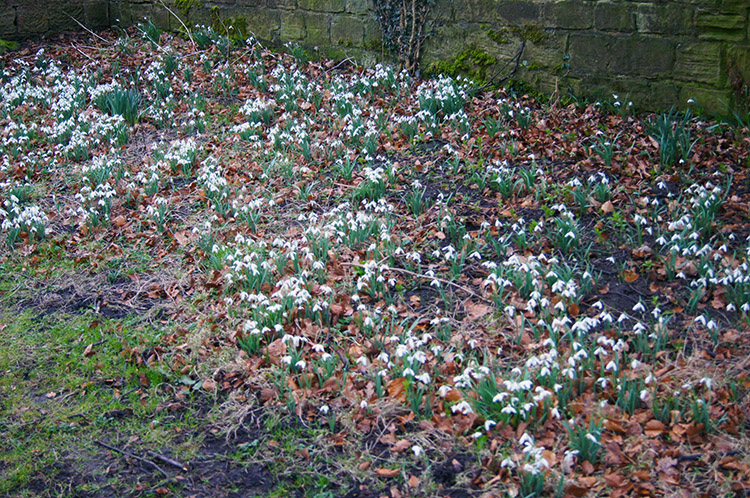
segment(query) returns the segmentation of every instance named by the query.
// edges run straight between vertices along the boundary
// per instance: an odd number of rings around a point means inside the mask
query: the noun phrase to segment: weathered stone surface
[[[345,8],[346,12],[354,14],[363,15],[369,13],[371,5],[370,0],[346,0]]]
[[[346,8],[346,0],[298,0],[298,7],[305,10],[336,13],[344,12]]]
[[[556,70],[560,67],[566,54],[565,51],[567,34],[559,33],[547,35],[545,39],[538,43],[531,42],[527,42],[522,58],[529,61],[529,65],[533,68],[544,68],[550,70]]]
[[[721,44],[717,43],[702,43],[692,42],[690,43],[683,43],[677,46],[674,73],[674,78],[685,81],[698,81],[713,84],[718,83],[721,76]]]
[[[332,19],[331,23],[330,34],[332,43],[339,45],[361,47],[363,40],[364,30],[361,18],[350,16],[337,16]]]
[[[656,77],[671,70],[674,62],[674,41],[658,37],[609,36],[600,34],[584,33],[571,34],[569,51],[571,56],[571,70],[577,73],[601,76],[608,73],[620,75],[637,75],[652,78]]]
[[[111,25],[116,26],[130,26],[136,22],[135,18],[134,18],[132,6],[123,2],[110,2],[109,7],[109,20]]]
[[[158,4],[153,6],[149,16],[154,25],[165,31],[169,31],[171,28],[171,23],[173,20],[172,16],[165,8]]]
[[[303,40],[306,36],[304,17],[301,13],[295,12],[281,12],[280,39],[283,40],[296,40],[294,41]]]
[[[16,13],[12,7],[6,6],[0,9],[0,38],[7,39],[15,39],[16,31],[15,19]]]
[[[27,0],[16,7],[16,18],[18,34],[23,36],[43,34],[48,31],[49,27],[48,9],[49,5],[42,1],[38,0]]]
[[[740,41],[744,40],[747,34],[747,8],[733,8],[735,9],[720,11],[718,12],[714,9],[701,9],[696,12],[695,25],[699,33],[699,37],[703,39],[712,40]]]
[[[609,67],[615,74],[630,75],[637,75],[652,78],[668,72],[673,68],[674,60],[675,43],[671,40],[659,37],[628,37],[617,37],[612,45],[613,51],[612,62]]]
[[[49,24],[48,29],[53,32],[57,32],[80,29],[79,25],[69,17],[69,15],[88,27],[100,27],[108,25],[106,9],[106,4],[103,19],[104,24],[93,24],[88,20],[84,14],[84,8],[82,4],[78,3],[69,3],[52,6],[47,12],[48,20]]]
[[[273,10],[263,10],[259,9],[252,12],[252,15],[245,14],[245,18],[248,28],[259,40],[272,41],[276,40],[280,29],[281,21],[281,12]],[[242,12],[238,12],[236,16],[241,16]]]
[[[369,47],[374,48],[379,45],[382,40],[382,33],[379,24],[374,19],[368,18],[363,19],[364,38],[363,43],[365,47]]]
[[[544,10],[544,26],[569,29],[587,29],[593,27],[594,17],[594,2],[565,0],[558,2],[546,4]]]
[[[674,3],[666,4],[640,4],[636,12],[636,20],[638,32],[647,33],[667,34],[672,35],[689,33],[693,25],[693,9]]]
[[[96,1],[94,2],[88,2],[83,5],[81,10],[87,27],[99,29],[104,28],[109,26],[108,11],[108,5],[104,2]],[[55,21],[52,15],[50,15],[50,29],[54,29],[54,25]],[[68,4],[67,7],[63,7],[63,10],[72,7],[81,7],[75,4]],[[64,15],[62,17],[68,18],[68,25],[74,22]],[[81,17],[68,13],[79,20],[81,20]]]
[[[601,2],[596,5],[594,16],[596,29],[604,31],[632,32],[636,29],[635,16],[635,12],[631,4],[623,2]]]
[[[734,45],[730,47],[727,52],[728,65],[734,70],[738,72],[740,76],[744,81],[746,85],[750,83],[750,44],[748,45]]]
[[[691,85],[681,87],[678,98],[678,107],[686,107],[688,99],[693,99],[697,105],[701,108],[720,115],[730,115],[729,106],[733,100],[733,96],[731,90],[719,90]]]
[[[540,6],[530,1],[501,1],[497,9],[499,17],[512,25],[520,26],[524,24],[538,24],[540,19]]]
[[[423,60],[425,65],[438,60],[448,60],[454,57],[466,47],[465,37],[467,24],[452,24],[444,26],[438,26],[433,36],[427,39],[424,49],[423,56]]]
[[[267,4],[269,8],[275,8],[292,10],[297,8],[297,0],[267,0],[269,4]]]
[[[307,33],[306,44],[324,46],[330,44],[330,16],[325,14],[306,12],[304,16]]]
[[[482,20],[495,19],[498,14],[496,0],[457,0],[452,4],[455,11],[455,19],[458,21],[481,22]]]

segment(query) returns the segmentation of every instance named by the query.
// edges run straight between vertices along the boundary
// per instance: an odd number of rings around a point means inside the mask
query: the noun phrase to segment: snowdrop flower
[[[454,413],[460,413],[466,415],[473,413],[473,410],[470,404],[466,401],[462,401],[451,407],[451,411]]]
[[[421,446],[415,445],[411,447],[411,449],[415,456],[415,457],[419,458],[424,452],[423,448]]]
[[[321,414],[326,415],[329,413],[330,409],[328,405],[324,405],[320,407],[319,410]]]

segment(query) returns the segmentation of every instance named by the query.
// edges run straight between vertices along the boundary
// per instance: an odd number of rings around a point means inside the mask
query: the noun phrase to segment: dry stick
[[[97,440],[94,440],[94,443],[108,449],[119,453],[125,456],[148,464],[152,466],[166,477],[169,478],[169,475],[155,463],[147,459],[143,458],[121,449],[107,444]]]
[[[435,280],[442,283],[449,285],[461,290],[470,295],[488,303],[492,303],[492,301],[484,297],[465,287],[455,283],[455,282],[438,277],[432,277],[410,271],[405,269],[390,267],[389,266],[383,269],[387,271],[389,270],[402,273],[419,278],[431,280]]]
[[[67,16],[79,25],[79,26],[92,35],[105,43],[109,44],[112,43],[97,34],[85,26],[80,22],[72,16],[66,13],[64,14]]]
[[[75,50],[76,50],[81,54],[90,60],[93,60],[93,58],[78,48],[77,46],[73,45],[72,45]]]
[[[521,57],[525,48],[526,43],[526,39],[524,39],[519,50],[515,56],[507,61],[499,70],[495,72],[485,85],[483,85],[477,89],[478,92],[484,90],[494,83],[494,79],[510,64],[515,60],[515,65],[512,71],[506,76],[496,83],[501,83],[505,81],[511,77],[516,73],[521,61]]]
[[[196,47],[194,40],[190,31],[184,23],[179,16],[178,16],[162,1],[160,1],[160,4],[171,14],[175,17],[185,30],[194,48]]]
[[[147,453],[151,456],[163,462],[173,466],[182,470],[183,471],[187,472],[188,470],[187,466],[177,461],[165,456],[151,450],[147,450]]]

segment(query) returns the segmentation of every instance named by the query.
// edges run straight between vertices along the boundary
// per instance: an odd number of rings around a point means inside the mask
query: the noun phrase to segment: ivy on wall
[[[436,0],[373,0],[375,11],[375,16],[380,26],[383,38],[383,45],[395,54],[402,68],[413,74],[417,71],[424,42],[427,36],[428,15]]]

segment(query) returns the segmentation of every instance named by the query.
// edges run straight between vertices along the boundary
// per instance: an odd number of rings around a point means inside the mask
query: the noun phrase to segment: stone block
[[[747,9],[735,8],[732,10],[717,11],[716,9],[701,9],[696,12],[695,24],[700,38],[711,40],[736,41],[743,41],[747,34]]]
[[[693,99],[696,105],[711,114],[723,116],[731,115],[729,107],[733,100],[733,96],[731,90],[720,90],[690,85],[685,85],[680,89],[678,98],[679,106],[683,108],[687,106],[688,99]]]
[[[104,16],[104,24],[94,25],[87,20],[84,14],[84,6],[80,3],[72,4],[71,3],[54,5],[49,8],[47,12],[49,25],[49,31],[53,33],[59,33],[63,31],[74,30],[81,30],[80,26],[73,21],[69,16],[74,18],[89,28],[100,28],[108,25],[108,21],[106,13],[106,5],[104,5],[105,9]]]
[[[694,26],[693,17],[694,10],[683,5],[674,3],[666,4],[640,4],[636,12],[636,18],[637,30],[642,33],[652,33],[674,35],[679,35],[688,33],[692,31]]]
[[[674,62],[674,42],[668,39],[657,37],[646,37],[614,36],[592,33],[575,33],[570,35],[569,52],[571,56],[571,71],[577,74],[606,75],[635,75],[652,78],[672,70]]]
[[[546,4],[544,8],[544,25],[548,27],[571,29],[587,29],[592,27],[594,22],[594,2],[564,0],[563,1]]]
[[[330,15],[309,12],[304,13],[304,17],[307,35],[305,43],[309,45],[324,46],[329,45],[331,41],[330,34]]]
[[[37,0],[27,0],[16,7],[16,19],[18,35],[23,37],[43,34],[48,31],[49,27],[48,5],[45,2]]]
[[[438,0],[434,6],[430,13],[430,18],[442,22],[453,22],[455,18],[454,2],[447,0]]]
[[[85,25],[92,29],[101,29],[109,26],[108,11],[108,4],[104,1],[86,2],[82,7],[83,13],[82,19],[85,19]],[[81,21],[81,17],[70,14],[77,19]],[[54,23],[51,15],[50,22],[51,26]],[[67,4],[71,7],[80,7],[74,4],[73,5]],[[73,21],[68,18],[69,23]]]
[[[750,82],[750,45],[732,45],[727,51],[728,66],[737,72],[746,85]]]
[[[358,17],[339,15],[332,18],[330,32],[331,42],[338,45],[361,47],[363,42],[364,30],[362,19]]]
[[[531,68],[543,68],[549,70],[555,70],[559,69],[566,54],[565,52],[567,39],[568,35],[563,33],[556,33],[554,34],[548,34],[544,40],[538,43],[528,41],[522,58],[528,62]],[[513,56],[515,55],[515,44]]]
[[[453,4],[453,10],[456,21],[480,22],[486,22],[490,20],[497,20],[498,16],[497,5],[494,0],[456,0]]]
[[[708,42],[686,42],[677,46],[675,57],[674,77],[679,80],[688,81],[710,83],[718,83],[721,77],[721,44]]]
[[[529,1],[522,1],[513,0],[509,1],[501,1],[497,7],[497,12],[501,19],[512,25],[521,26],[525,24],[541,24],[542,21],[541,16],[540,5]]]
[[[300,9],[313,11],[337,13],[344,12],[346,8],[346,0],[298,0],[298,6]]]
[[[5,39],[14,39],[16,34],[16,24],[15,26],[16,15],[15,8],[3,6],[0,10],[0,38]]]
[[[345,7],[345,11],[352,14],[362,15],[370,13],[371,4],[369,0],[346,0]]]
[[[295,12],[282,12],[281,14],[280,37],[281,41],[298,40],[303,40],[306,36],[304,17],[301,13]]]
[[[171,28],[171,23],[173,20],[172,14],[160,5],[153,5],[150,12],[150,18],[153,24],[163,31],[169,31]]]
[[[363,21],[364,37],[363,42],[363,46],[367,48],[368,47],[372,49],[380,50],[380,45],[382,42],[382,32],[379,23],[373,19],[369,18],[365,18]]]
[[[267,6],[270,8],[276,8],[281,9],[292,10],[297,8],[297,0],[268,0]]]
[[[109,5],[109,21],[111,26],[115,26],[126,27],[134,24],[135,20],[131,6],[123,2],[111,2]]]
[[[592,75],[603,75],[607,74],[613,57],[612,50],[612,45],[614,41],[614,37],[609,35],[592,33],[576,33],[570,35],[568,51],[570,55],[570,65],[571,73],[577,76]]]
[[[605,31],[630,32],[635,30],[636,26],[635,19],[635,12],[631,3],[620,2],[601,2],[596,5],[594,13],[594,24],[597,30]]]
[[[609,67],[614,74],[635,75],[651,78],[670,72],[673,68],[675,56],[675,43],[671,40],[660,37],[618,37],[613,44],[612,62]]]
[[[432,62],[443,60],[449,60],[466,48],[466,31],[467,25],[460,23],[456,23],[443,26],[438,26],[432,36],[427,39],[425,45],[423,53],[423,66]]]
[[[257,9],[252,12],[244,12],[240,11],[236,12],[236,16],[244,17],[247,24],[248,29],[254,36],[263,41],[273,41],[277,39],[281,24],[281,12],[273,10]]]

